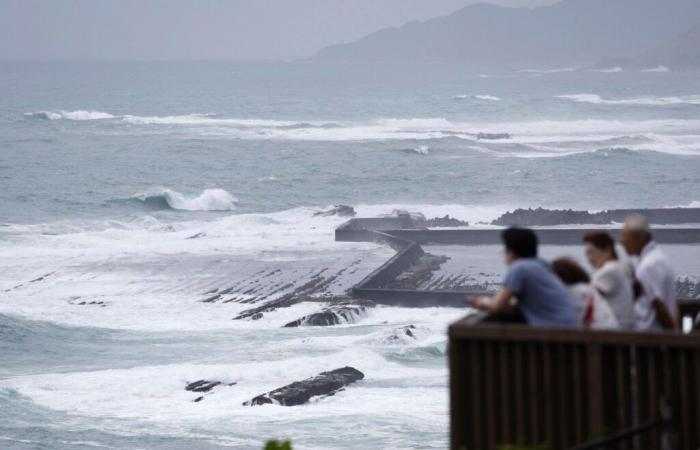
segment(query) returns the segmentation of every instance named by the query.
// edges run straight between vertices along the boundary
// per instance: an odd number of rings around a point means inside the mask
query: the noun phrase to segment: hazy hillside
[[[383,29],[352,43],[330,46],[318,52],[314,59],[325,61],[439,61],[470,62],[476,64],[564,64],[592,62],[622,56],[636,56],[677,35],[680,30],[689,29],[700,20],[700,0],[565,0],[552,6],[536,8],[509,8],[483,4],[468,6],[450,15],[422,22],[411,22],[399,28]]]
[[[639,60],[639,64],[649,67],[662,66],[677,70],[692,69],[700,69],[700,22],[690,30],[675,37],[659,47],[651,51],[645,53]]]

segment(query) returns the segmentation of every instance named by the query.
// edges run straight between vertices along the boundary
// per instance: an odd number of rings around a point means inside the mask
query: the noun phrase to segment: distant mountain
[[[688,29],[700,20],[700,0],[565,0],[555,5],[536,8],[511,8],[480,4],[466,7],[450,15],[422,22],[410,22],[399,28],[386,28],[352,43],[335,45],[322,49],[312,58],[317,61],[379,61],[383,62],[424,61],[467,62],[475,65],[502,64],[518,66],[576,64],[587,63],[619,57],[634,57],[674,37],[681,30]]]
[[[673,70],[679,70],[700,69],[700,22],[691,29],[669,40],[664,44],[652,50],[645,53],[636,61],[637,65],[648,67],[666,67]]]

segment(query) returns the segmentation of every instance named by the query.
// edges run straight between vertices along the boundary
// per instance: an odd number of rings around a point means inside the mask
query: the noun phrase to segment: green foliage
[[[291,441],[288,440],[284,441],[280,441],[274,440],[272,441],[268,441],[265,446],[263,450],[292,450]]]

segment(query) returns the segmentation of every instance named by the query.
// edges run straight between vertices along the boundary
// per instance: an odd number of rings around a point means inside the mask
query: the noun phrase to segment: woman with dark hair
[[[569,289],[573,303],[574,308],[580,320],[583,327],[594,329],[620,329],[618,321],[609,305],[605,301],[601,299],[596,290],[590,283],[590,279],[588,275],[574,260],[567,258],[560,258],[552,262],[552,269]]]
[[[591,265],[595,270],[592,279],[592,283],[600,295],[611,307],[623,329],[633,329],[635,325],[633,283],[630,270],[618,259],[614,241],[608,232],[597,231],[586,234],[584,238],[586,255]]]

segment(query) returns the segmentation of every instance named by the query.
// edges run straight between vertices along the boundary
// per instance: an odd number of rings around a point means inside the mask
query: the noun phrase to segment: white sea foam
[[[105,112],[84,110],[68,111],[60,110],[58,111],[41,111],[29,113],[26,113],[25,116],[39,118],[49,120],[59,120],[61,119],[79,121],[114,119],[114,115]]]
[[[413,148],[412,151],[418,154],[423,155],[428,155],[430,151],[430,147],[426,146],[418,146],[420,147]]]
[[[619,73],[624,71],[622,67],[617,66],[615,67],[600,69],[591,70],[594,72],[607,73]]]
[[[122,132],[131,134],[144,132],[150,135],[155,131],[168,135],[174,132],[183,136],[276,141],[318,141],[337,142],[391,140],[426,141],[440,139],[460,139],[474,142],[473,151],[507,157],[557,157],[609,148],[625,148],[629,150],[650,150],[674,154],[700,154],[700,120],[605,120],[593,119],[571,120],[547,120],[523,122],[469,122],[453,121],[443,117],[384,118],[363,122],[317,121],[282,121],[263,119],[232,119],[215,116],[192,114],[194,115],[153,117],[124,116],[110,121],[111,125],[129,122]],[[646,97],[623,99],[606,99],[594,93],[560,96],[565,100],[602,105],[663,106],[700,104],[700,95],[672,97]],[[172,208],[202,208],[202,206],[191,207],[175,194],[164,195]],[[509,135],[508,139],[489,139],[488,135]]]
[[[519,73],[542,74],[550,74],[557,73],[572,72],[578,70],[574,67],[568,67],[566,68],[544,69],[527,69],[518,71]]]
[[[498,96],[486,95],[475,95],[461,94],[459,95],[455,95],[452,99],[459,100],[463,100],[470,99],[488,101],[501,101],[501,98],[497,97]]]
[[[668,67],[661,65],[658,66],[653,68],[644,69],[639,72],[648,73],[667,73],[671,71]]]
[[[171,189],[161,187],[136,195],[133,197],[144,202],[157,203],[161,201],[169,207],[176,210],[199,211],[230,211],[235,209],[237,200],[234,196],[222,189],[206,189],[197,196],[189,198],[182,194]]]
[[[638,97],[622,99],[606,99],[596,94],[576,94],[572,95],[562,95],[557,97],[582,103],[586,103],[608,105],[629,105],[652,106],[666,106],[681,105],[685,104],[690,105],[700,105],[700,95],[673,96],[669,97]]]

